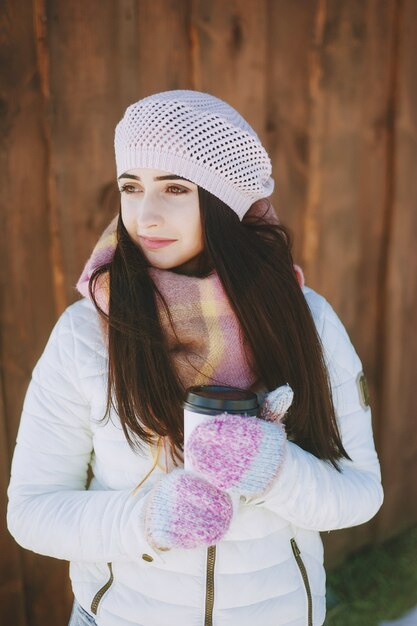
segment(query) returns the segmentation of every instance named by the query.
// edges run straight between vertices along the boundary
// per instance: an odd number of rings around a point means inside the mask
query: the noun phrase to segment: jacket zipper
[[[91,604],[91,610],[93,614],[97,615],[98,606],[102,598],[111,586],[114,580],[113,575],[112,564],[111,562],[106,564],[109,568],[110,576],[109,578],[103,587],[101,587],[94,597]]]
[[[207,558],[206,581],[206,594],[205,613],[205,617],[204,626],[212,626],[212,618],[214,602],[214,568],[216,556],[216,546],[210,546],[207,550]]]
[[[301,553],[296,542],[295,538],[291,538],[291,544],[292,550],[303,580],[304,585],[307,596],[308,604],[308,626],[313,626],[312,615],[312,597],[311,590],[306,568],[303,561],[301,557]]]

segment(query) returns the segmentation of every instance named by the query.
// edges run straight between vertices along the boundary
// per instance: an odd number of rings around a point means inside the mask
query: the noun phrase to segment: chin
[[[172,260],[154,259],[147,257],[149,262],[152,267],[163,270],[172,271],[179,274],[195,275],[199,275],[202,273],[201,260],[201,253],[199,253],[191,258]]]

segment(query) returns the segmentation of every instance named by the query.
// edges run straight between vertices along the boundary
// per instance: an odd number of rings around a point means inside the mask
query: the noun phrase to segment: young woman
[[[100,238],[77,285],[84,298],[68,307],[57,323],[36,366],[26,395],[14,458],[9,493],[8,526],[19,544],[36,552],[68,561],[75,600],[70,624],[97,624],[101,626],[320,626],[325,618],[325,577],[320,532],[362,524],[374,516],[383,501],[379,465],[373,442],[371,415],[361,363],[338,316],[323,297],[305,285],[301,270],[293,264],[288,231],[277,221],[268,199],[274,188],[269,157],[252,128],[230,105],[208,94],[184,90],[158,93],[130,105],[116,128],[115,145],[118,183],[121,195],[120,212]],[[209,419],[184,449],[183,408],[187,387],[204,384],[217,384],[255,391],[263,408],[257,417],[219,415]],[[285,415],[274,415],[273,391],[288,384],[293,392],[293,402]],[[183,455],[191,454],[198,472],[183,469]]]

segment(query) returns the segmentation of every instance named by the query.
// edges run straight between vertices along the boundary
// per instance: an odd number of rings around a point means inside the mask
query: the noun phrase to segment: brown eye
[[[120,188],[120,192],[125,192],[129,194],[140,190],[137,188],[133,185],[129,184],[125,184]]]
[[[188,189],[175,185],[171,185],[166,189],[171,190],[171,191],[174,195],[178,195],[189,192],[188,191]]]

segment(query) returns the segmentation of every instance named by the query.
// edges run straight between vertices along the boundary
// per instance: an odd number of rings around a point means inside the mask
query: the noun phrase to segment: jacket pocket
[[[106,592],[108,591],[112,584],[114,579],[113,574],[112,564],[111,562],[107,564],[109,571],[109,577],[107,581],[98,591],[95,595],[91,603],[91,610],[94,615],[97,615],[98,608],[101,601]]]
[[[308,620],[307,622],[308,626],[313,626],[312,608],[312,595],[309,581],[307,571],[301,556],[301,553],[294,537],[290,540],[293,553],[302,578],[305,589],[307,600]]]

